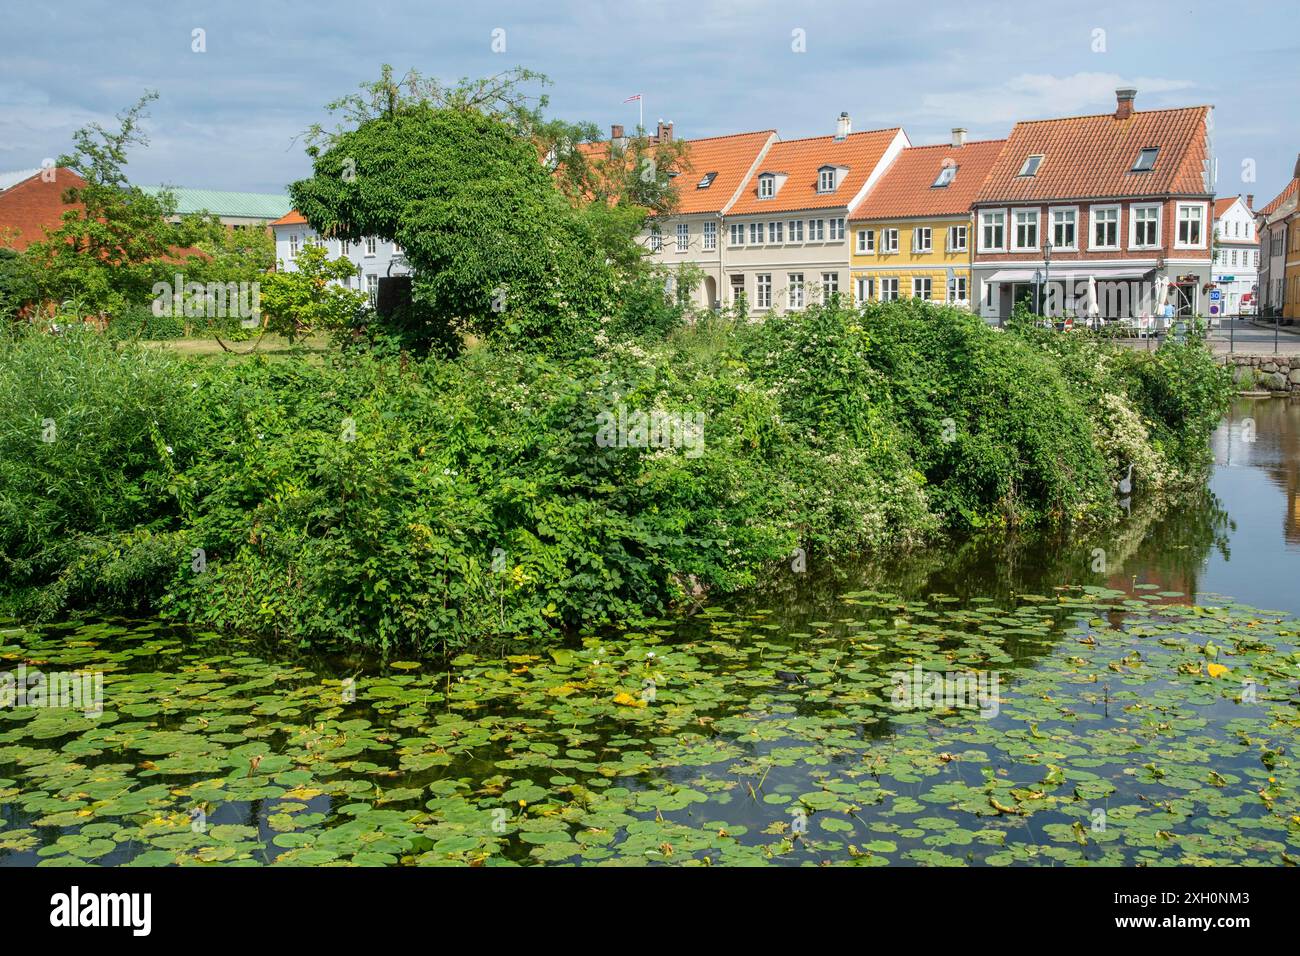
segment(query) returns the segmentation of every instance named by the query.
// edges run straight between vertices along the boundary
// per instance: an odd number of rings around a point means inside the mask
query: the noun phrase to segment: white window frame
[[[792,243],[798,242],[801,243],[804,241],[804,221],[801,219],[787,221],[787,227],[788,241]]]
[[[1122,232],[1122,207],[1118,204],[1093,205],[1089,210],[1089,226],[1088,251],[1119,251]],[[1097,244],[1096,237],[1097,213],[1108,212],[1115,211],[1115,244]]]
[[[713,251],[717,249],[717,222],[708,221],[703,223],[702,228],[702,249],[705,251]]]
[[[1079,245],[1079,206],[1054,206],[1048,208],[1048,220],[1050,235],[1054,250],[1065,251],[1078,251]],[[1056,219],[1057,213],[1070,213],[1073,236],[1073,242],[1067,245],[1058,242],[1056,232],[1057,223]]]
[[[808,219],[808,234],[810,242],[821,242],[825,241],[825,219]]]
[[[755,277],[755,307],[761,309],[772,309],[772,273],[757,273]]]
[[[787,273],[787,294],[788,308],[794,310],[804,309],[805,305],[805,286],[804,273]]]
[[[836,187],[836,170],[832,167],[819,168],[818,193],[827,193],[835,191]]]
[[[377,255],[377,240],[375,236],[365,237],[365,257],[373,257]]]
[[[777,221],[772,221],[767,224],[768,230],[768,244],[784,244],[784,221]]]
[[[879,296],[879,301],[883,302],[892,301],[897,301],[899,297],[899,280],[897,276],[880,277]]]
[[[291,260],[295,260],[299,253],[300,246],[298,234],[294,233],[289,235],[289,257]]]
[[[748,245],[761,245],[765,243],[765,224],[761,221],[752,221],[749,223],[748,238]]]
[[[948,227],[947,234],[947,252],[962,253],[969,251],[969,225],[962,224]]]
[[[857,276],[855,279],[855,301],[860,304],[872,300],[874,293],[874,278],[869,276]]]
[[[1176,203],[1174,249],[1205,249],[1207,240],[1207,204],[1203,202],[1180,202]],[[1181,238],[1183,218],[1183,211],[1197,208],[1200,212],[1199,220],[1199,241],[1192,243],[1183,242]]]
[[[1003,252],[1007,251],[1009,218],[1007,208],[997,208],[979,210],[977,232],[977,251],[984,253]],[[1002,231],[1001,242],[997,244],[986,243],[985,238],[986,232],[990,227],[990,218],[996,216],[1001,218],[998,224]]]
[[[745,223],[731,223],[729,230],[729,245],[736,247],[743,247],[745,244]]]
[[[689,225],[684,223],[678,223],[675,229],[675,249],[677,253],[684,253],[689,251],[690,239]]]
[[[829,241],[843,241],[845,237],[845,219],[842,217],[828,219],[829,227]]]
[[[758,184],[758,199],[769,199],[774,198],[776,192],[775,183],[775,176],[768,174],[759,175]]]
[[[874,245],[874,235],[872,230],[862,229],[856,231],[856,253],[860,255],[870,254]]]
[[[649,247],[652,253],[662,252],[663,242],[662,232],[660,226],[656,224],[650,225],[649,242]]]
[[[912,234],[912,251],[915,253],[929,253],[933,251],[933,244],[932,227],[926,226],[913,227]]]
[[[1144,249],[1159,249],[1162,245],[1162,231],[1163,203],[1136,203],[1129,206],[1128,247],[1133,250]],[[1155,242],[1139,244],[1137,240],[1137,214],[1139,210],[1155,210]]]
[[[1038,207],[1029,208],[1013,209],[1012,214],[1013,227],[1010,238],[1012,243],[1011,247],[1012,251],[1036,251],[1040,249],[1042,238],[1040,229],[1041,211]],[[1019,237],[1021,225],[1021,217],[1027,215],[1032,216],[1032,220],[1034,240],[1031,244],[1020,244]]]
[[[947,290],[948,294],[947,301],[951,304],[968,303],[969,299],[969,278],[965,275],[955,275]]]
[[[896,228],[886,228],[881,230],[881,240],[880,251],[882,255],[890,255],[898,253],[899,245],[899,230]]]
[[[378,274],[366,274],[366,291],[369,302],[372,307],[377,305]]]
[[[839,290],[839,274],[837,271],[821,272],[821,284],[823,301],[829,301],[831,296],[838,294]]]
[[[932,301],[932,278],[928,276],[913,276],[911,281],[912,287],[912,298],[922,299],[926,301]],[[923,286],[925,294],[920,296],[919,292]]]

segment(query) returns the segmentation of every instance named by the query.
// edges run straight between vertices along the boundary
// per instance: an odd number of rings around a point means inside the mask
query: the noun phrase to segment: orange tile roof
[[[292,209],[286,214],[280,218],[270,223],[271,226],[282,225],[296,225],[307,224],[307,220],[296,209]]]
[[[975,203],[1163,195],[1206,195],[1203,163],[1208,155],[1206,124],[1209,106],[1165,110],[1136,111],[1124,120],[1110,114],[1018,122],[1011,132],[1005,148],[976,197]],[[1146,172],[1131,171],[1142,147],[1160,148],[1153,170]],[[1036,176],[1018,176],[1027,156],[1044,156]]]
[[[847,206],[861,189],[901,129],[893,128],[855,133],[838,142],[832,135],[774,143],[753,176],[747,181],[743,192],[729,214],[793,211]],[[817,193],[818,169],[825,165],[843,166],[849,169],[845,179],[833,193]],[[788,177],[773,199],[758,199],[758,175],[764,172],[784,173]]]
[[[852,217],[854,221],[877,219],[967,214],[974,199],[1007,140],[970,141],[958,148],[948,144],[910,147],[902,151],[871,190]],[[956,166],[957,171],[951,183],[943,187],[933,186],[941,170],[948,165]]]
[[[764,146],[776,132],[769,130],[727,136],[690,140],[684,164],[674,182],[678,191],[677,213],[720,212],[744,182]],[[700,182],[709,172],[717,174],[706,189],[697,188]]]
[[[1296,194],[1298,188],[1300,188],[1300,178],[1292,178],[1285,188],[1268,204],[1258,211],[1257,215],[1266,217],[1272,214],[1292,196]]]
[[[1227,211],[1237,200],[1240,196],[1229,196],[1215,199],[1214,214],[1215,219],[1221,218]]]

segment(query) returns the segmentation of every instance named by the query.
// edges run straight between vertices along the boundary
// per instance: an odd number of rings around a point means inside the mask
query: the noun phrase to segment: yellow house
[[[855,302],[893,300],[912,297],[969,306],[971,285],[970,266],[975,240],[970,205],[1006,140],[965,142],[965,129],[954,129],[951,145],[913,147],[903,150],[849,219],[851,290]]]

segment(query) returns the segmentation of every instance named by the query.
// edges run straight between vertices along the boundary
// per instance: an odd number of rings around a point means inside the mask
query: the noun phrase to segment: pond
[[[1300,610],[1300,407],[1283,400],[1239,400],[1213,437],[1216,465],[1206,492],[1163,513],[1132,490],[1129,519],[1106,535],[982,539],[889,562],[794,571],[759,594],[702,608],[689,617],[519,653],[463,654],[443,665],[278,653],[258,644],[141,621],[101,620],[36,629],[0,628],[0,673],[102,674],[102,713],[93,693],[71,705],[0,708],[0,865],[305,865],[700,864],[867,865],[1294,864],[1300,861],[1300,774],[1291,752],[1299,724]]]

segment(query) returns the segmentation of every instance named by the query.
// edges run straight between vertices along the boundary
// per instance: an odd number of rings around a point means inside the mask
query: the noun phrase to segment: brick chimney
[[[661,119],[658,122],[657,131],[654,142],[659,143],[666,143],[673,141],[673,123],[670,121],[666,123]]]
[[[1120,120],[1129,118],[1133,112],[1133,103],[1138,91],[1134,88],[1121,88],[1116,90],[1117,106],[1114,116],[1115,119]]]
[[[1253,211],[1253,204],[1254,194],[1246,194],[1246,204],[1247,208]]]
[[[837,119],[836,132],[834,137],[836,141],[842,141],[846,139],[851,132],[851,120],[848,112],[842,111]]]
[[[964,146],[966,139],[967,129],[959,127],[952,129],[952,136],[951,143],[952,147],[957,148]]]
[[[620,124],[611,124],[611,140],[617,140],[622,139],[624,135],[624,126]]]

